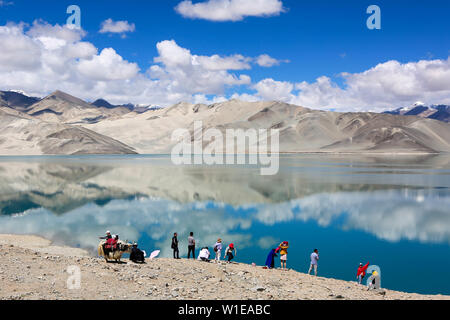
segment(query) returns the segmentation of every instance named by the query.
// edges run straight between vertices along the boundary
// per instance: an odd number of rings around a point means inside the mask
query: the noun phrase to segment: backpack
[[[218,248],[216,244],[213,249],[215,253],[216,252],[218,251]]]

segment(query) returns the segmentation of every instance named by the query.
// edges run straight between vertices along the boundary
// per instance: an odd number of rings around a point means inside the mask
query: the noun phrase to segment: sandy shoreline
[[[315,277],[294,271],[268,270],[245,264],[218,264],[182,259],[178,260],[162,258],[152,260],[142,265],[135,264],[124,259],[125,264],[107,263],[102,259],[90,256],[82,249],[52,245],[50,241],[36,236],[8,235],[0,235],[0,258],[2,262],[0,273],[0,299],[44,299],[55,300],[74,299],[78,300],[89,299],[100,300],[104,299],[137,300],[147,299],[154,300],[213,300],[217,299],[236,300],[255,300],[259,299],[272,300],[313,300],[317,299],[338,300],[350,299],[355,300],[427,300],[445,299],[450,301],[450,296],[438,295],[425,295],[401,292],[384,289],[368,292],[366,287],[353,282],[321,277]],[[68,266],[77,266],[81,272],[81,288],[69,290],[67,284],[70,275],[67,271]]]

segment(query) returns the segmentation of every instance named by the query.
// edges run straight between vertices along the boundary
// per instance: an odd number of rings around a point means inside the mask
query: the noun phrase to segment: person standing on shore
[[[265,266],[269,269],[273,269],[275,264],[274,259],[276,256],[277,258],[276,249],[272,249],[268,255],[266,261]]]
[[[173,249],[173,255],[174,259],[180,259],[179,256],[178,241],[177,237],[177,233],[174,233],[172,240],[171,248]]]
[[[287,249],[289,248],[289,244],[288,241],[283,241],[279,246],[279,252],[280,256],[281,268],[283,270],[287,270]]]
[[[192,253],[192,258],[195,259],[195,244],[194,233],[192,232],[190,232],[190,236],[188,238],[188,258],[187,256],[188,260],[190,257],[191,251]]]
[[[232,259],[236,256],[236,248],[235,248],[233,243],[232,243],[226,248],[225,253],[224,259],[228,257],[228,263],[230,263]]]
[[[220,262],[222,246],[222,240],[223,239],[219,238],[214,246],[215,258],[215,262]]]
[[[310,257],[311,259],[310,267],[308,271],[308,276],[311,272],[313,268],[314,270],[314,275],[317,276],[318,261],[319,259],[318,249],[314,249],[314,250]]]
[[[357,270],[357,280],[358,284],[362,284],[362,282],[366,274],[366,271],[369,265],[369,261],[367,264],[363,266],[363,265],[361,262]]]

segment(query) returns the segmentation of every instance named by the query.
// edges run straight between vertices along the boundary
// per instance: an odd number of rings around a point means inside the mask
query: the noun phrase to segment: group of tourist
[[[276,249],[272,249],[269,253],[266,260],[265,267],[263,268],[269,269],[273,269],[275,265],[275,258],[279,253],[280,257],[281,270],[287,270],[287,251],[289,247],[288,241],[282,241]],[[318,249],[314,249],[314,250],[310,257],[311,258],[310,267],[308,273],[309,275],[314,268],[314,275],[317,276],[318,261],[319,259]]]
[[[267,257],[264,268],[267,269],[271,269],[275,268],[275,257],[280,256],[281,270],[288,270],[287,265],[287,257],[289,245],[289,241],[283,241],[275,248],[271,249]],[[318,249],[314,249],[310,256],[310,266],[307,274],[309,275],[313,270],[316,277],[318,273],[318,269],[319,253]],[[213,262],[220,262],[222,250],[223,250],[222,240],[220,237],[213,246],[213,250],[215,254]],[[232,242],[225,248],[224,257],[229,264],[236,255],[236,248]],[[188,239],[188,259],[190,259],[191,253],[194,260],[195,258],[195,244],[194,233],[190,232]],[[366,274],[366,271],[369,265],[369,261],[365,266],[361,262],[357,270],[356,279],[359,284],[361,284]],[[211,262],[209,247],[201,247],[197,260],[208,262]],[[178,237],[177,233],[174,233],[172,240],[173,257],[179,260]],[[373,275],[377,276],[376,271]],[[375,283],[371,283],[372,286]]]
[[[223,258],[229,263],[233,260],[237,253],[237,251],[233,243],[231,243],[225,248],[225,253]],[[190,259],[192,253],[192,258],[195,259],[195,246],[196,244],[193,231],[190,234],[187,240],[188,242],[188,254],[187,258]],[[215,252],[214,262],[220,262],[223,248],[222,243],[222,239],[218,238],[213,247],[214,254]],[[172,238],[171,247],[173,251],[173,259],[180,259],[179,254],[179,249],[178,247],[179,243],[178,238],[178,234],[175,232]],[[201,247],[197,260],[201,260],[203,261],[210,262],[211,260],[210,258],[211,254],[208,247]]]
[[[271,269],[275,268],[275,257],[280,256],[281,270],[288,270],[287,265],[287,257],[289,245],[288,241],[283,241],[275,248],[271,249],[267,257],[264,268],[267,269]],[[117,250],[119,236],[117,235],[112,236],[108,230],[105,237],[99,237],[105,240],[103,247],[105,254]],[[310,256],[310,264],[308,272],[308,276],[313,270],[316,277],[318,273],[318,269],[319,253],[318,249],[314,249]],[[145,253],[137,248],[137,244],[134,242],[129,259],[136,262],[144,262]],[[237,253],[236,247],[232,242],[225,249],[223,258],[229,263],[233,260]],[[194,260],[195,258],[195,249],[196,243],[193,232],[190,233],[187,239],[188,245],[188,251],[187,258],[190,259],[191,255]],[[213,246],[214,256],[214,262],[220,262],[223,248],[222,239],[218,238],[216,242]],[[366,274],[366,272],[369,266],[369,261],[364,266],[361,262],[357,270],[356,277],[358,283],[361,284]],[[197,260],[208,262],[212,261],[209,247],[201,247]],[[179,254],[179,247],[178,234],[174,233],[171,244],[174,259],[180,259]],[[376,272],[371,274],[375,277],[379,276]],[[375,280],[370,284],[375,286]]]
[[[275,264],[274,260],[278,253],[280,256],[281,270],[287,270],[287,251],[289,247],[288,241],[282,241],[277,248],[272,249],[267,257],[265,267],[263,268],[270,269],[274,268]],[[313,269],[314,273],[317,277],[317,271],[319,256],[318,249],[315,249],[311,255],[311,261],[308,273],[309,275]],[[224,258],[229,264],[236,255],[237,250],[233,243],[230,243],[225,250]],[[214,254],[215,252],[214,262],[220,262],[223,248],[222,241],[220,237],[213,246]],[[195,259],[195,242],[194,233],[190,232],[188,239],[188,258],[189,260],[192,252],[192,258]],[[180,259],[179,254],[179,247],[178,234],[174,233],[171,244],[174,259]],[[200,260],[209,262],[211,254],[208,247],[201,247],[197,260]]]

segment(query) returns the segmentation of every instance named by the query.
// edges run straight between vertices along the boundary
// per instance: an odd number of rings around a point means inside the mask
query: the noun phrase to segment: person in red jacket
[[[120,236],[116,235],[115,236],[108,239],[107,240],[105,245],[105,249],[104,252],[106,256],[111,252],[115,251],[117,248],[119,237]]]
[[[119,239],[119,235],[115,235],[114,239],[113,239],[111,244],[112,246],[112,250],[115,251],[117,250],[118,243]]]
[[[363,265],[361,262],[360,264],[357,271],[357,280],[359,284],[361,284],[364,277],[365,277],[367,268],[368,268],[369,264],[369,261],[367,264],[363,266]]]

